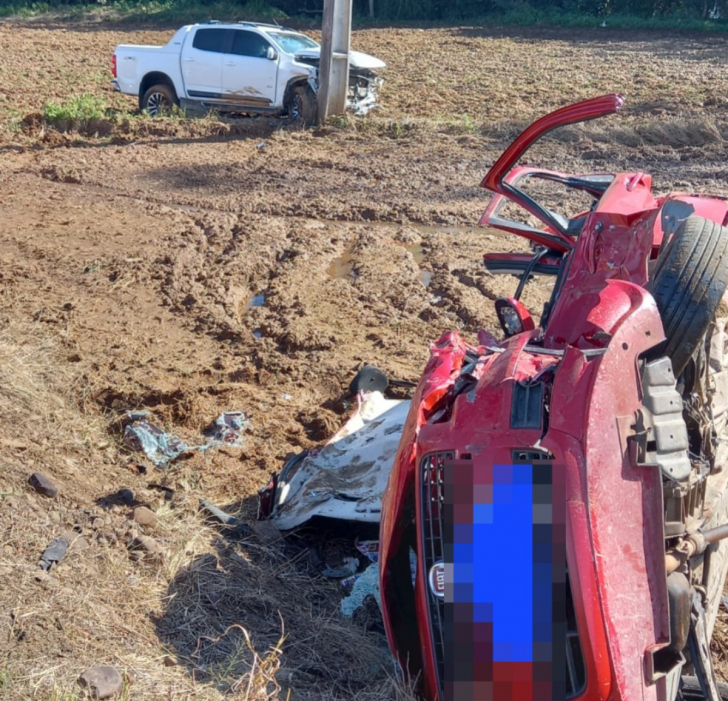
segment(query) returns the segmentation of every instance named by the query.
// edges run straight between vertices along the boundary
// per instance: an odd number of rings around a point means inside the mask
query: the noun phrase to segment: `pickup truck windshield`
[[[304,35],[300,34],[277,32],[266,32],[286,53],[294,54],[301,50],[318,48],[318,44],[314,41]]]

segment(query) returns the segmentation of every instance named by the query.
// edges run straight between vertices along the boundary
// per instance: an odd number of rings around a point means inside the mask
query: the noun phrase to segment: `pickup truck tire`
[[[150,87],[144,94],[140,102],[140,107],[142,111],[146,111],[152,117],[168,114],[172,111],[173,107],[180,105],[174,90],[169,85],[159,84]]]
[[[287,104],[287,109],[288,115],[292,122],[298,125],[305,126],[311,126],[316,123],[317,113],[317,106],[316,97],[312,89],[307,85],[298,85],[291,89]]]
[[[715,222],[696,216],[690,216],[681,223],[673,235],[661,248],[654,271],[647,288],[654,298],[661,317],[667,341],[665,352],[671,359],[675,376],[679,377],[701,342],[716,312],[728,285],[728,230]]]

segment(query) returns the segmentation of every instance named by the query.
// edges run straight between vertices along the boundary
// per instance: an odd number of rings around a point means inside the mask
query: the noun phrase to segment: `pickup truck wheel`
[[[140,106],[142,110],[147,112],[151,117],[169,114],[174,106],[179,104],[173,89],[166,85],[162,84],[150,87],[143,95]]]
[[[696,216],[690,216],[682,222],[669,240],[663,244],[654,271],[647,288],[654,298],[661,317],[667,341],[666,353],[671,359],[675,376],[679,377],[702,341],[728,285],[728,230],[712,221]]]
[[[300,85],[292,88],[288,104],[288,115],[292,122],[298,124],[305,126],[311,126],[315,123],[317,115],[317,110],[316,97],[311,88],[307,85]]]

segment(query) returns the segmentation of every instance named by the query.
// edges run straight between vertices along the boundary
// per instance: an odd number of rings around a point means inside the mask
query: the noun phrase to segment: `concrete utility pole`
[[[319,71],[318,108],[318,123],[323,124],[329,115],[345,113],[348,89],[349,58],[351,31],[352,0],[324,0],[324,6],[322,30],[322,40]]]

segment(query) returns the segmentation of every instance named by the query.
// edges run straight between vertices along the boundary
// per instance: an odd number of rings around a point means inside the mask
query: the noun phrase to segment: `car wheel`
[[[173,89],[166,85],[161,84],[150,87],[143,95],[140,105],[141,110],[146,112],[151,116],[157,116],[170,114],[174,106],[180,104]]]
[[[316,97],[311,88],[307,85],[300,85],[293,88],[290,95],[288,106],[288,115],[292,122],[304,126],[311,126],[316,122],[317,114],[317,108]]]
[[[669,240],[663,244],[652,276],[647,287],[655,299],[662,320],[667,342],[665,353],[671,358],[675,377],[680,376],[704,337],[728,286],[728,229],[695,215],[684,220]]]
[[[684,676],[681,680],[681,696],[677,697],[683,701],[705,701],[705,697],[702,692],[698,681],[696,677]],[[717,682],[717,688],[721,698],[724,701],[728,701],[728,684],[721,682]]]

